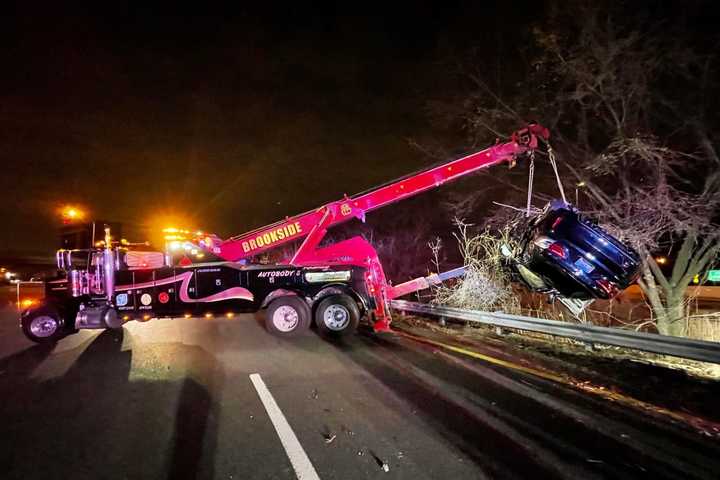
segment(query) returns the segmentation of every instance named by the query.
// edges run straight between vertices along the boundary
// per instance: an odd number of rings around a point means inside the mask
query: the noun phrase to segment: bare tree
[[[594,214],[613,228],[616,234],[634,245],[643,256],[642,273],[639,284],[645,293],[653,310],[658,330],[664,334],[685,335],[685,300],[687,288],[694,276],[701,273],[715,258],[720,247],[717,225],[712,225],[719,198],[715,148],[705,137],[704,152],[696,155],[682,154],[664,145],[651,133],[662,128],[662,122],[686,123],[682,117],[668,118],[667,112],[659,112],[655,104],[678,97],[676,92],[656,88],[657,79],[699,79],[691,75],[690,65],[708,62],[658,26],[647,25],[645,30],[622,28],[611,15],[605,15],[596,7],[586,8],[579,31],[578,42],[562,45],[555,37],[538,31],[538,38],[548,54],[550,71],[557,75],[566,92],[563,111],[574,111],[578,122],[571,140],[563,139],[567,151],[585,160],[582,170],[569,165],[578,180],[585,184],[596,208]],[[668,243],[679,242],[671,274],[666,276],[651,255],[661,241]],[[706,175],[704,182],[685,176],[689,172]]]
[[[712,221],[720,200],[717,189],[711,187],[703,188],[698,193],[690,193],[674,186],[674,177],[685,163],[694,159],[657,145],[653,139],[627,138],[613,142],[595,164],[588,165],[585,169],[594,173],[598,182],[588,181],[587,186],[596,209],[590,213],[604,223],[606,228],[633,245],[642,256],[642,273],[638,283],[644,292],[653,311],[657,329],[663,334],[683,336],[686,332],[687,304],[686,299],[688,287],[695,276],[703,273],[714,261],[720,249],[720,231]],[[672,273],[666,276],[653,256],[661,241],[675,247]],[[609,182],[617,186],[613,190],[598,185]],[[706,180],[712,182],[712,174]]]
[[[526,64],[526,79],[514,82],[515,88],[509,91],[483,77],[481,68],[463,65],[460,71],[474,86],[467,94],[449,100],[453,107],[437,108],[441,115],[456,115],[474,143],[479,136],[496,134],[495,129],[511,129],[524,119],[538,119],[552,130],[554,146],[573,182],[582,188],[584,207],[617,235],[633,244],[643,257],[642,273],[639,284],[648,298],[658,330],[663,334],[685,335],[685,295],[691,280],[713,263],[720,249],[720,230],[714,222],[720,199],[720,163],[712,133],[714,125],[704,109],[717,92],[714,50],[704,54],[686,46],[683,36],[666,25],[648,23],[639,14],[619,11],[589,2],[558,2],[542,26],[534,29],[534,55]],[[660,245],[673,249],[675,258],[671,274],[666,275],[652,257]]]

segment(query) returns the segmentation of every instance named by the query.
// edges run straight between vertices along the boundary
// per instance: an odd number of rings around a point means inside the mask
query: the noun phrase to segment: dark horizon
[[[409,6],[357,7],[242,7],[231,13],[170,12],[157,8],[116,8],[73,14],[63,9],[41,15],[18,7],[5,17],[4,66],[0,103],[0,136],[2,140],[0,189],[5,195],[0,210],[4,225],[0,233],[0,252],[50,252],[57,247],[58,208],[65,203],[88,208],[91,217],[123,222],[128,236],[138,240],[148,228],[155,230],[170,223],[214,232],[223,237],[238,234],[389,180],[434,162],[410,143],[441,143],[454,154],[467,148],[456,133],[437,128],[427,114],[428,103],[447,85],[453,54],[473,45],[490,69],[524,55],[524,39],[534,23],[542,20],[544,2],[476,6],[474,2],[454,1]]]
[[[5,50],[6,71],[0,111],[3,174],[1,188],[6,200],[0,209],[4,224],[0,238],[0,251],[45,252],[57,247],[58,208],[65,203],[85,207],[93,218],[107,218],[123,222],[130,235],[168,223],[180,223],[229,236],[317,206],[344,193],[353,193],[420,167],[428,160],[407,144],[408,138],[421,139],[428,131],[424,111],[425,72],[441,33],[459,19],[460,7],[431,8],[408,13],[401,11],[353,15],[315,10],[256,9],[227,16],[199,15],[189,12],[171,15],[150,9],[117,10],[75,17],[66,13],[37,17],[32,12],[19,12],[10,18],[10,44]]]

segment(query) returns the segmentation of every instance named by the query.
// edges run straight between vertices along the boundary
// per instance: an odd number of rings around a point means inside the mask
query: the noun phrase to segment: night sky
[[[0,252],[51,252],[57,247],[58,206],[68,203],[85,206],[93,217],[123,222],[132,240],[144,240],[145,230],[171,224],[214,231],[224,238],[365,189],[433,162],[408,143],[410,139],[420,142],[439,136],[428,120],[426,100],[441,87],[447,73],[437,54],[467,39],[485,45],[497,60],[500,46],[512,51],[513,30],[533,15],[516,5],[479,7],[472,2],[441,2],[424,6],[317,8],[295,6],[207,12],[139,8],[81,12],[11,9],[4,12],[0,93],[0,191],[3,195],[0,204]]]

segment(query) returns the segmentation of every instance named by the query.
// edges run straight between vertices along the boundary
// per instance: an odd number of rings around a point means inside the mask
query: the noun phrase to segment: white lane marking
[[[272,395],[259,374],[256,373],[248,375],[257,392],[279,437],[282,444],[299,480],[321,480],[311,462]]]

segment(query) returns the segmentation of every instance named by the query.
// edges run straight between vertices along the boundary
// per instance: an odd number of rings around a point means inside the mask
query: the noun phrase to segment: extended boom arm
[[[198,244],[228,261],[236,261],[256,255],[286,243],[305,238],[289,263],[296,266],[358,265],[365,268],[365,282],[374,304],[369,306],[371,316],[374,320],[373,326],[376,331],[388,330],[390,322],[388,300],[427,286],[433,282],[434,278],[417,279],[394,287],[388,284],[376,251],[367,241],[360,237],[354,237],[322,248],[318,248],[328,228],[353,218],[364,220],[366,213],[420,193],[484,168],[506,161],[513,165],[518,155],[534,150],[538,147],[538,138],[549,139],[549,131],[538,125],[532,124],[514,134],[509,142],[498,144],[481,151],[408,176],[361,194],[330,203],[316,210],[297,215],[276,223],[224,241],[214,237],[199,238]]]
[[[413,196],[484,168],[506,161],[513,165],[517,156],[538,147],[538,137],[547,140],[549,136],[548,129],[536,124],[532,124],[514,134],[509,142],[495,145],[486,149],[405,177],[364,193],[327,204],[319,209],[300,214],[250,232],[224,240],[209,237],[200,240],[200,244],[225,260],[236,261],[251,257],[290,242],[305,238],[305,240],[293,259],[291,263],[298,263],[308,259],[309,254],[319,244],[328,228],[354,218],[364,221],[366,213],[371,211]]]

